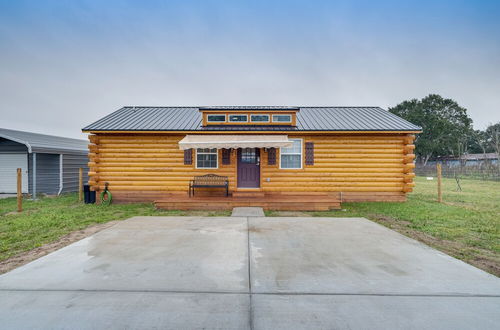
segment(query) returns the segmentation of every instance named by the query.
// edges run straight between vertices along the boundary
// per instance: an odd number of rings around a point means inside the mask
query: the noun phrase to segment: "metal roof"
[[[88,141],[49,135],[0,128],[0,137],[25,145],[27,148],[29,153],[35,152],[46,153],[88,153]]]
[[[206,130],[217,131],[234,131],[238,130],[253,131],[261,131],[260,127],[248,125],[243,125],[239,127],[221,125],[206,127],[202,127],[202,116],[198,111],[206,109],[222,109],[226,110],[239,109],[244,107],[124,107],[83,128],[84,131],[202,131]],[[379,107],[268,107],[269,110],[280,109],[301,109],[297,113],[297,126],[291,129],[298,131],[421,131],[421,127],[417,126]],[[287,130],[282,125],[272,130]],[[265,107],[259,106],[254,109],[262,109]]]

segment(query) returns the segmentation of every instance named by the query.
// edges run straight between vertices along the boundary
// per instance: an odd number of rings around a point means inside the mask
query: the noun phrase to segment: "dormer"
[[[296,126],[296,114],[300,109],[297,107],[273,107],[243,106],[231,106],[223,107],[202,107],[198,109],[202,113],[203,119],[203,126],[237,125],[260,126]]]

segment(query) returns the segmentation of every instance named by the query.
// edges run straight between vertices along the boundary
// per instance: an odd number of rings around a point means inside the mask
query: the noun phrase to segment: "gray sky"
[[[453,1],[423,1],[415,2],[381,1],[374,5],[369,1],[290,1],[285,4],[279,1],[167,1],[0,1],[0,127],[73,137],[84,137],[80,128],[125,105],[367,105],[389,107],[407,99],[423,97],[433,92],[454,99],[468,110],[477,129],[500,120],[500,6],[494,1],[459,2]]]

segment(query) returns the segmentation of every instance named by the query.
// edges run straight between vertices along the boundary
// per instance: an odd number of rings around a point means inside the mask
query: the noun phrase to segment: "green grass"
[[[61,237],[73,231],[83,229],[89,226],[115,220],[122,220],[134,216],[142,215],[146,216],[151,215],[182,215],[201,214],[197,212],[177,211],[167,211],[155,210],[152,204],[113,204],[109,206],[88,205],[78,202],[76,194],[68,194],[57,197],[44,197],[36,201],[24,200],[22,213],[16,213],[16,198],[0,199],[0,261],[18,254],[55,241]],[[205,212],[201,215],[214,216],[231,214],[225,210],[216,212]]]
[[[386,202],[342,203],[343,211],[308,212],[314,216],[353,217],[364,217],[374,220],[427,243],[457,257],[474,264],[475,261],[488,259],[490,267],[481,267],[496,273],[500,267],[500,183],[495,181],[461,180],[462,192],[457,191],[457,185],[454,179],[443,179],[443,203],[437,203],[437,179],[429,181],[422,177],[417,177],[414,192],[408,195],[408,201],[403,203]],[[269,212],[268,215],[280,215],[276,212]],[[425,239],[426,234],[435,239]]]

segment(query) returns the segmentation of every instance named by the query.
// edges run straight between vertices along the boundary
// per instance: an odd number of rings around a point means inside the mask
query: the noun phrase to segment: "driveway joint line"
[[[106,293],[161,293],[184,294],[209,294],[232,295],[265,295],[288,296],[357,296],[390,297],[437,297],[476,298],[500,298],[500,295],[478,294],[427,294],[383,293],[318,293],[296,292],[254,292],[250,293],[246,292],[228,291],[216,291],[164,290],[121,290],[99,289],[0,289],[0,292],[82,292],[97,293],[101,292]]]
[[[254,317],[252,298],[251,273],[251,258],[250,237],[250,221],[248,216],[246,217],[247,227],[247,247],[248,269],[248,279],[249,301],[249,327],[251,330],[254,329],[253,319]]]

